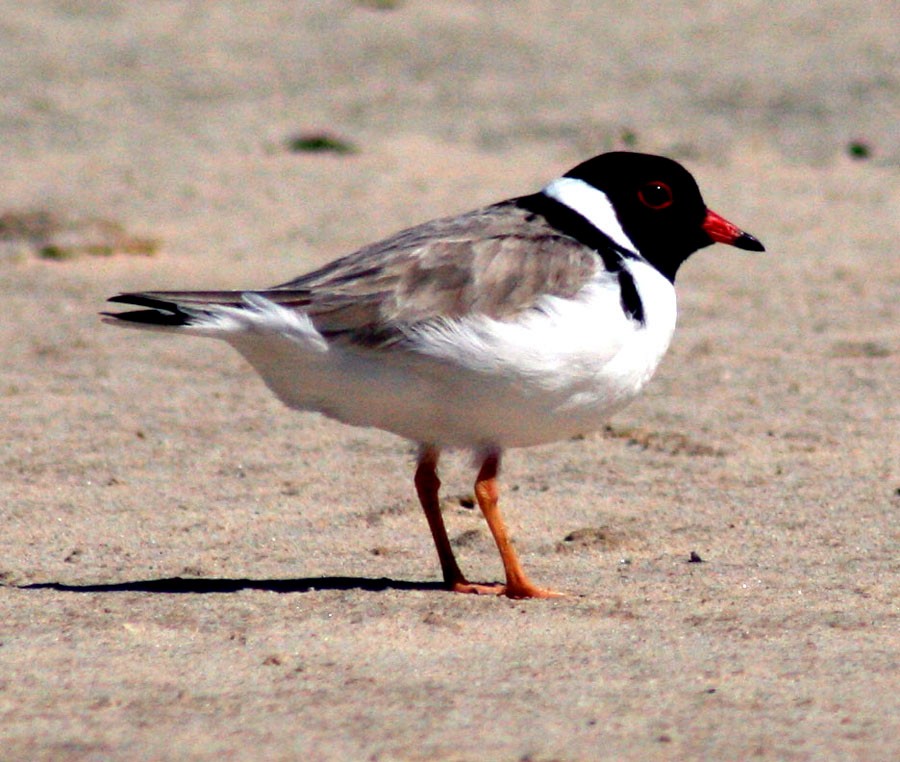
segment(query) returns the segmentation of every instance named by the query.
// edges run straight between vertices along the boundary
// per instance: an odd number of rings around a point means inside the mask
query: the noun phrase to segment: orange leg
[[[499,455],[493,452],[485,458],[480,469],[475,485],[476,498],[493,536],[503,562],[506,578],[506,585],[496,592],[511,598],[538,598],[561,597],[561,593],[537,587],[528,580],[518,558],[499,510],[499,492],[497,482],[499,467]]]
[[[415,476],[415,484],[418,496],[429,526],[438,554],[444,580],[448,588],[455,592],[483,594],[502,594],[506,588],[501,585],[481,585],[468,582],[462,573],[455,559],[442,517],[439,500],[439,491],[441,484],[436,471],[439,452],[429,448],[423,450],[420,456]]]

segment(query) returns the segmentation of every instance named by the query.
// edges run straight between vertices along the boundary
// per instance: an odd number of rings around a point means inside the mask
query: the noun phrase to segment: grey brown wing
[[[323,335],[368,345],[388,343],[404,336],[409,327],[437,319],[456,318],[473,313],[504,320],[535,305],[542,295],[572,296],[593,276],[599,264],[596,252],[550,227],[544,220],[518,207],[514,199],[459,216],[428,222],[372,244],[309,273],[269,289],[253,291],[282,306],[305,311]],[[243,291],[166,291],[121,295],[110,300],[173,311],[175,325],[183,310],[200,310],[209,305],[243,306]]]
[[[460,216],[427,223],[362,249],[319,270],[262,293],[280,303],[302,305],[321,332],[360,341],[382,341],[403,333],[404,328],[439,318],[457,318],[473,312],[504,320],[535,305],[542,295],[572,296],[593,276],[599,263],[596,253],[575,240],[565,236],[510,201]]]

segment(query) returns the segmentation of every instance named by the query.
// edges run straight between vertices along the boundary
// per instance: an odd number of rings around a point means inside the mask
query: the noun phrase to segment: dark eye
[[[672,190],[667,184],[660,181],[652,181],[643,185],[638,192],[638,196],[641,202],[646,206],[655,210],[663,209],[669,206],[673,203]]]

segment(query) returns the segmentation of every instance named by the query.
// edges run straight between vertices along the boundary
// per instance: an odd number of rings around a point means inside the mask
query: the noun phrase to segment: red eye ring
[[[638,191],[638,197],[641,202],[650,209],[659,210],[666,208],[672,205],[673,201],[673,197],[671,189],[668,184],[660,181],[651,181],[644,184]]]

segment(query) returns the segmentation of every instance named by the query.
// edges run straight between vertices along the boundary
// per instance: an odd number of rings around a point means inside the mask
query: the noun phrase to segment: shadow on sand
[[[295,579],[260,579],[194,578],[172,577],[168,578],[97,584],[69,584],[58,582],[49,582],[18,585],[13,586],[23,590],[51,590],[78,593],[138,592],[169,594],[191,594],[232,593],[243,590],[257,590],[281,593],[300,593],[325,590],[358,590],[373,591],[396,590],[445,590],[442,582],[424,582],[362,577],[327,576]]]

